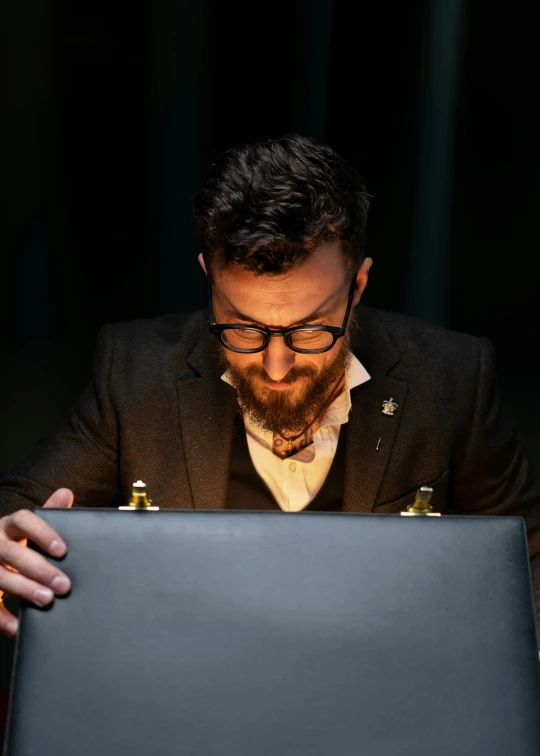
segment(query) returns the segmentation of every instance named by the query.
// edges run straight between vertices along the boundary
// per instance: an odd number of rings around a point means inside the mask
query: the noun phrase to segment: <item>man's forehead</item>
[[[223,275],[220,281],[216,281],[216,289],[222,301],[226,300],[230,303],[249,300],[267,305],[274,305],[278,306],[295,303],[299,305],[311,300],[316,291],[311,280],[304,278],[291,279],[280,276],[257,276],[249,273],[245,275]]]
[[[239,316],[243,319],[275,326],[286,326],[295,322],[321,315],[334,309],[343,293],[343,288],[348,282],[345,265],[321,266],[307,264],[281,275],[258,275],[233,265],[223,270],[214,279],[213,288],[220,308],[228,314]]]
[[[238,297],[256,299],[262,303],[279,306],[289,302],[301,304],[312,300],[313,295],[318,295],[322,301],[340,288],[347,276],[347,265],[338,242],[328,242],[319,246],[302,265],[293,268],[282,274],[257,274],[238,265],[232,265],[216,270],[213,279],[213,288],[225,297],[234,300]]]

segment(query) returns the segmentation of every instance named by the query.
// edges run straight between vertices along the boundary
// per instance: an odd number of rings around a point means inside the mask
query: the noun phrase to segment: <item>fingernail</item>
[[[68,592],[70,588],[70,582],[68,578],[61,576],[56,576],[52,582],[52,586],[56,593],[64,594]]]
[[[14,635],[17,633],[18,624],[18,620],[15,619],[7,623],[6,629],[9,634]]]
[[[67,550],[66,545],[62,542],[57,540],[53,540],[50,544],[49,548],[49,552],[52,556],[59,557],[64,556]]]
[[[46,588],[38,588],[34,591],[33,598],[34,602],[40,606],[44,606],[45,604],[49,603],[53,600],[54,596],[53,592]]]

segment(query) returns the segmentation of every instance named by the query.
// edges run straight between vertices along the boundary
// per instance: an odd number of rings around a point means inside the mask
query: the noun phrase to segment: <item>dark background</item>
[[[105,323],[198,308],[205,303],[204,284],[196,262],[198,248],[191,217],[191,198],[202,182],[211,160],[225,148],[248,140],[295,131],[327,141],[356,166],[373,196],[367,251],[375,261],[365,301],[379,307],[406,312],[492,339],[497,350],[499,371],[508,400],[532,446],[540,451],[536,355],[540,266],[537,253],[536,208],[540,198],[538,128],[535,103],[538,71],[534,24],[517,5],[459,0],[348,2],[344,0],[291,0],[264,6],[215,0],[146,0],[127,12],[123,4],[21,0],[3,5],[0,18],[2,61],[0,179],[2,190],[0,243],[2,258],[0,404],[0,470],[6,470],[63,417],[88,378],[97,330]]]
[[[409,313],[493,340],[505,396],[535,456],[540,456],[540,396],[537,367],[539,280],[537,208],[540,199],[537,100],[538,59],[535,20],[518,4],[457,0],[398,1],[294,0],[263,5],[201,0],[149,0],[128,6],[109,2],[71,3],[52,0],[18,0],[0,9],[1,91],[0,181],[1,191],[0,470],[8,469],[63,417],[88,379],[96,335],[102,324],[205,306],[204,283],[196,262],[198,247],[191,218],[191,199],[213,158],[223,149],[250,139],[295,131],[326,141],[357,167],[373,196],[367,251],[375,260],[366,297],[367,304]]]

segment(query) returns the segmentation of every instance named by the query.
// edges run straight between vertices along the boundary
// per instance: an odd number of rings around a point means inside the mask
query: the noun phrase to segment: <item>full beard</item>
[[[226,357],[226,349],[222,347],[220,359],[227,371],[236,390],[239,407],[259,429],[278,434],[296,435],[303,432],[322,416],[343,377],[352,357],[351,349],[357,337],[356,321],[352,319],[340,349],[334,360],[319,371],[312,365],[292,368],[280,382],[291,383],[291,390],[272,390],[271,380],[261,365],[251,365],[241,370],[230,364]],[[304,384],[300,391],[297,387],[296,382]]]

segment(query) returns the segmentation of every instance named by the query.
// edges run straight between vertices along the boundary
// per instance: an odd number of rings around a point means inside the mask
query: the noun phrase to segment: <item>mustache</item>
[[[265,369],[259,365],[250,365],[245,370],[245,374],[247,378],[252,380],[258,378],[268,384],[275,383],[293,383],[299,378],[305,377],[313,379],[317,377],[317,371],[315,367],[311,366],[303,366],[301,367],[293,366],[283,378],[278,381],[271,379]]]

